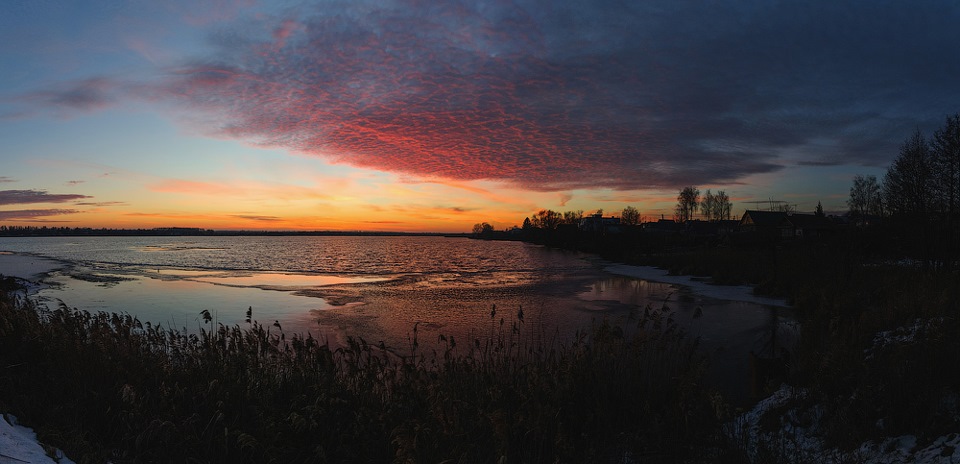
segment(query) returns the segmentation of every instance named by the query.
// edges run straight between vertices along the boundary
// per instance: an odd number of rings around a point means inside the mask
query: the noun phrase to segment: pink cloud
[[[241,40],[220,43],[219,58],[182,67],[167,87],[167,94],[212,115],[210,132],[314,155],[359,167],[456,181],[501,180],[520,187],[549,191],[583,188],[626,188],[671,186],[695,179],[730,179],[746,173],[777,169],[761,157],[728,155],[714,163],[691,163],[682,170],[674,167],[696,154],[678,148],[671,135],[655,130],[656,107],[636,99],[643,84],[626,63],[591,54],[572,61],[553,56],[537,20],[519,7],[502,6],[491,12],[473,5],[439,4],[424,13],[422,6],[401,4],[376,8],[359,3],[332,17],[319,13],[292,20],[267,20],[260,26],[271,32],[268,40],[256,41],[250,33]]]

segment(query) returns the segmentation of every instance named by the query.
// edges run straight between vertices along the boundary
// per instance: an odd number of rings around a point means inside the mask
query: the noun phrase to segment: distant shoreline
[[[370,231],[268,231],[246,230],[214,230],[198,228],[181,228],[177,227],[146,229],[108,229],[74,228],[19,227],[0,228],[0,237],[45,237],[68,236],[74,237],[93,236],[101,237],[108,236],[436,236],[457,238],[470,237],[470,233],[416,232]]]

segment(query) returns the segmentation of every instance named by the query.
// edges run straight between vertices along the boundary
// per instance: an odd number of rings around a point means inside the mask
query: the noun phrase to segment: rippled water
[[[273,236],[265,237],[58,237],[0,238],[0,247],[10,251],[34,253],[54,258],[86,263],[154,266],[193,269],[279,271],[345,275],[375,275],[409,273],[484,273],[501,271],[518,272],[554,272],[585,268],[588,263],[570,254],[517,242],[493,242],[456,238],[434,237],[352,237]]]

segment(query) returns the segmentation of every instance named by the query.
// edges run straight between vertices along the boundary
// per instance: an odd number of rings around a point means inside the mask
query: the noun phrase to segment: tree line
[[[678,196],[678,201],[675,210],[675,220],[679,222],[685,222],[693,219],[699,207],[702,217],[707,221],[730,220],[732,209],[732,204],[727,194],[721,190],[714,194],[708,189],[701,199],[699,188],[694,186],[688,186],[681,189]]]
[[[896,157],[886,171],[881,184],[875,176],[855,175],[848,200],[849,215],[860,224],[871,223],[874,219],[884,224],[883,230],[888,230],[887,240],[918,258],[922,258],[925,264],[949,270],[960,267],[960,113],[946,118],[946,122],[928,137],[918,129],[903,142]]]
[[[732,212],[732,204],[727,194],[722,190],[714,194],[708,189],[701,198],[699,187],[687,186],[679,191],[675,213],[674,220],[678,222],[685,222],[693,219],[697,211],[700,211],[701,217],[708,221],[729,220]],[[522,223],[521,230],[527,230],[536,229],[553,230],[564,224],[580,225],[584,217],[584,210],[575,210],[560,212],[549,209],[541,209],[536,213],[525,218]],[[640,211],[632,206],[627,206],[620,211],[619,222],[622,225],[632,226],[640,224],[642,219]],[[472,232],[475,236],[488,235],[494,232],[493,226],[486,222],[473,224]],[[603,209],[599,209],[592,215],[603,217]]]
[[[935,130],[929,138],[918,129],[903,142],[896,157],[888,168],[881,184],[875,176],[858,175],[854,177],[848,201],[849,212],[854,217],[877,216],[930,216],[953,217],[960,213],[960,113],[946,118],[943,126]]]

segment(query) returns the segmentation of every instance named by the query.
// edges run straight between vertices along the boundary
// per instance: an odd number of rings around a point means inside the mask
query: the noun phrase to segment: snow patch
[[[822,405],[801,407],[796,404],[807,397],[807,391],[783,385],[769,397],[761,401],[751,410],[742,414],[724,427],[725,434],[745,452],[751,463],[778,462],[816,462],[828,464],[838,464],[852,462],[867,464],[883,464],[906,463],[933,464],[960,463],[960,433],[953,433],[937,438],[928,446],[918,449],[917,437],[912,435],[888,437],[879,442],[868,441],[851,451],[844,451],[826,446],[819,431],[822,417]]]
[[[912,325],[904,327],[899,327],[895,329],[876,333],[871,347],[864,350],[865,358],[867,360],[873,359],[875,356],[888,347],[896,345],[907,345],[915,343],[919,339],[924,339],[928,334],[937,332],[944,322],[943,318],[933,318],[928,320],[916,319]]]
[[[0,464],[26,463],[37,464],[75,464],[72,460],[64,456],[60,450],[51,450],[58,458],[49,457],[43,446],[38,442],[35,434],[31,429],[18,425],[15,416],[3,414],[0,417]]]

